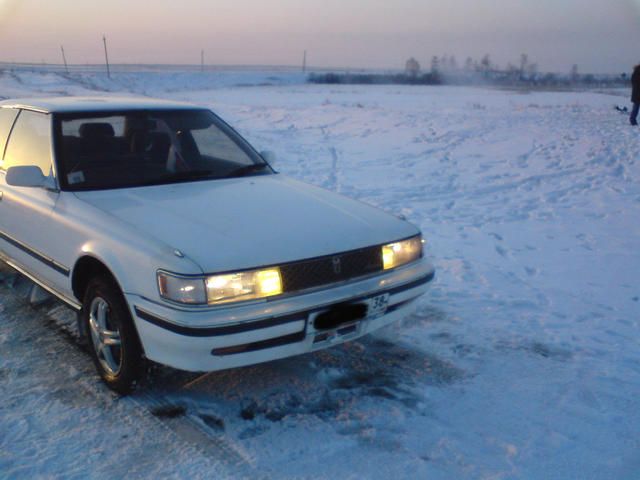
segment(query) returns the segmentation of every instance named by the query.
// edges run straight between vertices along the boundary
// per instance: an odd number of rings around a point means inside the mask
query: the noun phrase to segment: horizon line
[[[269,64],[212,64],[186,63],[149,63],[137,62],[131,63],[125,62],[113,63],[109,62],[109,67],[191,67],[196,70],[202,71],[218,69],[267,69],[298,70],[302,73],[310,73],[314,70],[328,71],[332,70],[337,71],[375,71],[404,72],[406,68],[398,67],[352,67],[311,66],[307,65],[304,72],[301,65]],[[56,67],[64,70],[67,67],[71,69],[82,67],[102,68],[106,69],[106,63],[69,63],[51,62],[10,61],[0,60],[0,66],[33,67]],[[608,72],[604,73],[582,72],[579,75],[586,75],[601,76],[605,75],[612,76],[618,76],[625,72]],[[537,74],[553,74],[560,75],[570,73],[561,71],[551,71],[539,70]],[[506,71],[506,67],[499,66],[491,70],[497,72]],[[429,70],[421,70],[421,73],[429,73]],[[464,71],[463,68],[458,67],[457,71]]]

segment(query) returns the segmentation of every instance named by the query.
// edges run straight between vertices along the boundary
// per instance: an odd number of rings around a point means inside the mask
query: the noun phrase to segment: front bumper
[[[186,371],[213,371],[259,363],[313,351],[354,339],[401,319],[411,312],[414,300],[426,291],[428,283],[434,278],[434,268],[424,259],[413,264],[369,278],[306,293],[243,305],[182,309],[159,303],[131,294],[126,295],[146,356],[156,362]],[[328,329],[316,329],[313,319],[336,304],[370,304],[381,299],[388,305],[382,313]]]

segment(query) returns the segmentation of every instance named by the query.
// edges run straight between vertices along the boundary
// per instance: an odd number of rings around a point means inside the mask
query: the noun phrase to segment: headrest
[[[79,129],[79,133],[80,137],[85,138],[114,137],[115,134],[113,126],[109,123],[85,123],[80,125]]]

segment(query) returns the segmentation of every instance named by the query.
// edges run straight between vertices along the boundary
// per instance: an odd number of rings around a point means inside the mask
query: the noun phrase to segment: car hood
[[[205,273],[209,273],[277,264],[350,250],[389,242],[417,234],[417,228],[409,223],[368,205],[278,174],[218,180],[89,192],[75,192],[78,198],[182,252],[199,265]]]

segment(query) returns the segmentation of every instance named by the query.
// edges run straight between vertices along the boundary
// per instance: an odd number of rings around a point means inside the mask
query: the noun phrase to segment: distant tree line
[[[437,85],[442,83],[442,79],[439,76],[429,73],[417,75],[408,75],[404,73],[398,73],[394,74],[382,73],[378,74],[374,73],[353,73],[343,72],[337,73],[331,72],[329,73],[311,73],[308,78],[308,82],[322,84],[350,84],[381,85],[388,84],[411,85]]]
[[[537,63],[531,62],[527,54],[522,54],[516,63],[509,62],[506,67],[501,68],[493,63],[489,54],[485,54],[479,61],[468,56],[461,67],[454,55],[435,56],[431,58],[429,70],[424,72],[415,57],[407,60],[404,73],[358,73],[346,72],[312,73],[308,79],[311,83],[334,84],[395,84],[418,85],[471,85],[486,84],[499,86],[558,87],[599,87],[626,86],[629,81],[628,74],[609,75],[581,74],[577,65],[572,65],[567,73],[540,72]]]

